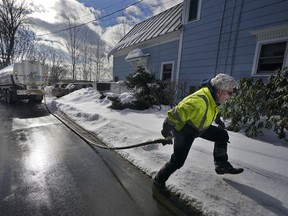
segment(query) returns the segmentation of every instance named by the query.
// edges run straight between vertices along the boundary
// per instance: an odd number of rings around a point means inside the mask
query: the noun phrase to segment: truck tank
[[[45,94],[44,90],[44,86],[48,84],[48,68],[44,65],[39,62],[35,61],[24,60],[20,62],[10,65],[0,70],[0,97],[2,97],[6,103],[10,103],[19,100],[27,99],[36,103],[41,103],[44,94]]]

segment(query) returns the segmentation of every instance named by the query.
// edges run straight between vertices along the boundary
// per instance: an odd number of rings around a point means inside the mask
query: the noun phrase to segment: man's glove
[[[163,123],[163,124],[162,128],[161,133],[164,138],[162,142],[163,145],[169,144],[173,144],[173,143],[172,139],[174,135],[173,134],[173,130],[174,130],[173,126],[172,126],[168,123],[166,119],[165,120]]]
[[[173,126],[172,126],[168,123],[166,119],[165,120],[163,123],[161,133],[164,138],[169,137],[173,137],[173,130],[174,130]]]
[[[218,128],[223,129],[225,129],[225,123],[222,121],[221,121],[216,124],[218,124]]]
[[[164,129],[163,130],[162,128],[161,133],[164,138],[168,137],[172,137],[173,136],[172,131],[166,128]]]
[[[165,146],[166,144],[170,144],[169,145],[173,144],[172,138],[174,137],[167,137],[163,139],[162,142],[163,146]]]
[[[220,115],[220,114],[219,112],[215,120],[215,123],[218,124],[218,128],[225,129],[225,123],[221,120]]]

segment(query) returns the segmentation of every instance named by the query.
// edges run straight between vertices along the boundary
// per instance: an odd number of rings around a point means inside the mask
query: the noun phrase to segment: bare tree
[[[23,57],[24,53],[28,51],[30,45],[33,40],[33,34],[29,30],[27,14],[29,13],[28,7],[25,2],[26,1],[19,2],[19,0],[2,0],[2,3],[0,3],[0,55],[2,66],[6,66],[12,63],[16,58]]]
[[[97,39],[96,46],[95,54],[96,64],[96,81],[99,81],[99,77],[100,78],[103,67],[105,55],[105,45],[103,41],[102,41],[100,37]]]
[[[113,40],[115,44],[117,43],[126,35],[127,31],[127,21],[124,19],[120,19],[118,20],[118,24],[115,28],[115,31],[113,35]]]
[[[50,54],[50,66],[49,64],[50,71],[49,82],[54,83],[59,82],[59,81],[64,79],[66,76],[68,72],[66,63],[65,58],[63,55],[59,55],[60,52],[54,49],[53,50]]]
[[[64,37],[66,38],[66,44],[65,44],[68,51],[71,62],[71,65],[72,79],[75,80],[77,75],[77,66],[80,57],[81,51],[80,47],[83,42],[83,31],[82,27],[79,27],[78,24],[80,24],[76,21],[79,20],[79,16],[75,14],[72,14],[68,15],[64,15],[67,21],[67,31],[68,37]]]
[[[98,81],[103,67],[103,60],[105,57],[105,44],[98,34],[94,32],[90,31],[86,31],[85,34],[81,51],[82,78],[85,80],[92,80],[92,74],[94,78],[95,76],[95,80]]]
[[[21,60],[27,58],[29,54],[34,47],[36,42],[36,36],[34,32],[27,30],[20,29],[22,30],[17,32],[18,35],[16,39],[16,43],[14,54],[14,58],[13,56],[12,62],[14,62],[17,60]]]
[[[89,62],[91,61],[90,56],[91,58],[91,44],[89,42],[89,32],[87,31],[84,32],[83,42],[81,48],[81,56],[82,74],[82,79],[84,80],[88,80],[89,74]]]
[[[35,43],[29,50],[29,51],[26,56],[27,56],[28,59],[38,61],[42,63],[43,64],[47,64],[48,59],[50,51],[51,48],[43,44],[41,44]]]

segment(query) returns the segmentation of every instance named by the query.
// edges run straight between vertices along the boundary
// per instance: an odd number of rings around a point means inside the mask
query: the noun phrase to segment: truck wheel
[[[5,103],[7,103],[7,93],[6,89],[3,93],[3,98]]]
[[[9,90],[6,90],[4,94],[4,99],[7,104],[11,104],[12,103],[11,94]]]
[[[42,102],[43,98],[42,96],[41,98],[37,98],[35,99],[35,103],[40,104]]]
[[[6,89],[3,93],[3,98],[5,103],[7,103],[7,93]]]

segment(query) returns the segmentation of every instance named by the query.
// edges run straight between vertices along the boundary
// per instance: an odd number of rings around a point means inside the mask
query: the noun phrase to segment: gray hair
[[[213,87],[217,90],[228,90],[232,88],[232,89],[236,87],[236,82],[233,77],[232,77],[227,74],[220,73],[215,77],[211,79],[211,83]]]

